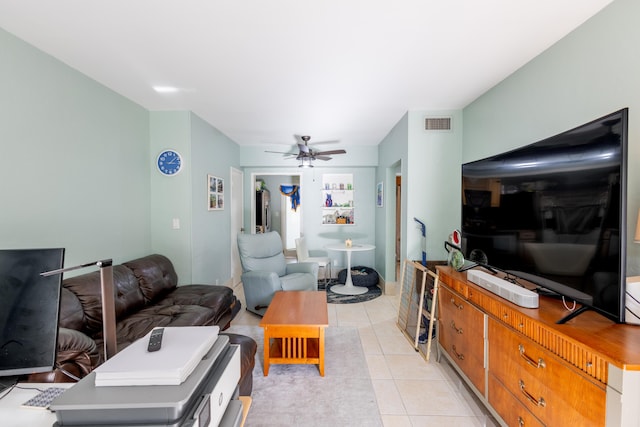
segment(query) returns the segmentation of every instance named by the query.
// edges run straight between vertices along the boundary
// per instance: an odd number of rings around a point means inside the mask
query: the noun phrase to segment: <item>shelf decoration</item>
[[[322,220],[322,224],[329,225],[354,225],[354,212],[355,208],[354,203],[353,174],[323,174],[321,192]]]
[[[208,195],[207,199],[208,205],[208,210],[224,210],[224,179],[211,175],[207,175],[207,179]]]

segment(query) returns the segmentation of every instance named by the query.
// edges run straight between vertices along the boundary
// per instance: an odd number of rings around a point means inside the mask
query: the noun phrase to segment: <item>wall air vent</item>
[[[429,131],[433,130],[438,131],[447,131],[451,130],[451,117],[441,117],[437,118],[431,117],[426,117],[425,120],[425,130]]]

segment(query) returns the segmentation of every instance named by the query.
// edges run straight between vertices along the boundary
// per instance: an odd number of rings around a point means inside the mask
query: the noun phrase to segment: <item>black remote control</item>
[[[150,336],[147,350],[148,352],[152,352],[160,350],[161,346],[164,328],[157,328],[152,331]]]

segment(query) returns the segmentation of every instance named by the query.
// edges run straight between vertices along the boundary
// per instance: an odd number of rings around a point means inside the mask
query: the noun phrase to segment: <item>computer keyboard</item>
[[[48,408],[52,401],[66,390],[66,388],[56,387],[52,387],[44,390],[22,404],[23,407]]]

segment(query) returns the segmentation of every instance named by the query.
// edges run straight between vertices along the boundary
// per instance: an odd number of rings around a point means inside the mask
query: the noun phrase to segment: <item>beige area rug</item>
[[[252,403],[245,423],[246,427],[300,426],[311,427],[382,426],[375,395],[358,332],[355,328],[327,327],[325,335],[325,376],[321,378],[316,365],[271,365],[268,377],[263,376],[263,335],[262,328],[255,326],[232,326],[227,331],[252,337],[258,344],[253,379]]]

